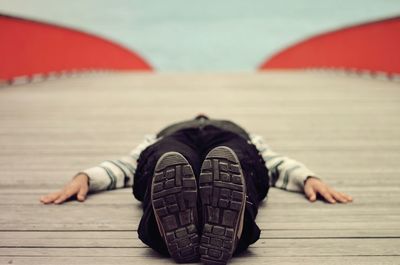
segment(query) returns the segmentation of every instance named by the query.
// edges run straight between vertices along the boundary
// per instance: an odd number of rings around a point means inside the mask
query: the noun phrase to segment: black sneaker
[[[180,153],[174,152],[167,152],[158,161],[156,165],[151,188],[151,200],[157,223],[161,234],[164,239],[169,252],[172,258],[177,262],[190,262],[199,260],[199,239],[197,227],[197,186],[195,177],[192,168],[186,159]]]
[[[200,256],[202,263],[213,265],[219,265],[226,264],[231,257],[237,245],[239,234],[242,228],[246,198],[246,186],[239,160],[237,156],[232,149],[224,146],[220,146],[215,148],[208,153],[202,165],[199,181],[199,186],[200,198],[202,206],[204,225],[200,242]]]

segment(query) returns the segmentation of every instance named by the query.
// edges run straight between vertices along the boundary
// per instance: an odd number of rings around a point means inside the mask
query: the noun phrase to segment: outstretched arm
[[[41,197],[40,201],[45,204],[51,204],[49,203],[59,204],[74,196],[80,201],[85,201],[88,192],[96,192],[133,186],[133,180],[137,165],[137,161],[142,151],[157,140],[155,135],[147,135],[144,141],[133,150],[131,152],[129,156],[125,156],[116,160],[108,160],[103,162],[97,166],[81,171],[61,190]]]
[[[265,143],[262,137],[258,135],[251,135],[251,141],[257,148],[264,160],[267,168],[270,182],[270,186],[290,191],[303,192],[311,203],[316,200],[318,195],[330,203],[334,203],[338,202],[345,203],[352,201],[352,197],[343,193],[336,191],[320,180],[315,173],[306,167],[303,163],[277,153],[270,149]]]

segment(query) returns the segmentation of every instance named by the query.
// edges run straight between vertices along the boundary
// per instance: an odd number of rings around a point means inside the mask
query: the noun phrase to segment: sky
[[[273,54],[290,45],[316,34],[354,24],[400,15],[400,0],[281,0],[277,1],[265,0],[205,0],[201,1],[181,0],[156,1],[152,0],[83,0],[79,1],[65,0],[0,0],[0,13],[21,16],[70,27],[101,36],[112,40],[138,53],[157,70],[170,72],[183,71],[222,71],[227,72],[252,71]]]

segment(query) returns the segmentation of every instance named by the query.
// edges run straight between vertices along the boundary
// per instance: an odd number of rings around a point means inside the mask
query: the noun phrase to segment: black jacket
[[[210,119],[204,115],[198,115],[197,117],[191,120],[176,123],[169,126],[160,131],[157,135],[157,137],[162,137],[170,135],[177,131],[184,129],[195,128],[202,128],[208,126],[213,126],[219,128],[223,130],[232,132],[239,135],[247,140],[250,140],[249,134],[241,127],[235,123],[231,121],[227,120],[222,120]]]

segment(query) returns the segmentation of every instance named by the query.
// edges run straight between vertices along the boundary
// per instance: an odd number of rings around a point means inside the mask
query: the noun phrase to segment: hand
[[[316,200],[318,193],[322,197],[328,202],[333,204],[337,202],[344,203],[348,203],[353,201],[352,197],[348,195],[334,190],[317,178],[313,177],[309,177],[305,182],[304,188],[304,192],[306,196],[310,202],[314,202]]]
[[[87,174],[79,174],[73,178],[62,190],[55,192],[49,194],[41,197],[40,200],[43,204],[48,204],[52,203],[56,204],[60,204],[64,202],[72,196],[77,195],[77,200],[83,202],[86,198],[87,194],[89,190],[89,180]]]

